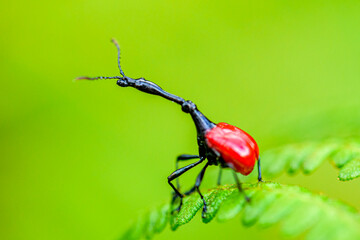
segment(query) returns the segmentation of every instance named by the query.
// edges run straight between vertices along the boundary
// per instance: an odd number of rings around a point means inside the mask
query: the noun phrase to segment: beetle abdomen
[[[224,161],[231,167],[236,171],[244,175],[247,175],[252,172],[257,159],[258,159],[259,153],[258,145],[252,137],[244,131],[232,125],[225,123],[220,123],[206,133],[206,141],[209,147],[219,152]]]

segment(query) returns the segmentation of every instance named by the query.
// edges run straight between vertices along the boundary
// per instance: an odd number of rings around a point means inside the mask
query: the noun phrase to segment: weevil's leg
[[[193,193],[196,189],[196,185],[193,186],[193,187],[183,194],[187,196]],[[220,185],[222,173],[222,167],[220,166],[219,174],[217,182],[218,185]],[[213,149],[212,151],[216,154],[217,158],[218,162],[221,156],[220,153]]]
[[[168,177],[168,182],[169,184],[173,189],[178,197],[180,197],[180,204],[178,208],[175,210],[180,211],[182,204],[183,196],[178,190],[171,182],[172,181],[180,176],[187,171],[199,164],[205,160],[205,158],[201,157],[199,161],[196,162],[179,169],[175,171],[169,176]],[[174,198],[173,199],[174,201]]]
[[[187,196],[193,193],[196,189],[196,185],[193,186],[193,187],[183,194],[186,196]],[[221,185],[221,183],[222,169],[223,168],[219,167],[219,173],[217,183],[217,185]]]
[[[186,196],[187,196],[193,193],[196,189],[195,184],[194,186],[183,194]]]
[[[240,182],[238,177],[235,171],[233,171],[233,175],[235,180],[240,193],[243,193],[245,197],[245,199],[248,203],[250,200],[250,199],[245,193],[242,187],[242,186],[241,182]]]
[[[220,165],[219,170],[219,171],[217,183],[218,186],[221,185],[222,170],[222,168]]]
[[[205,212],[206,214],[207,209],[206,202],[204,198],[199,189],[201,183],[205,172],[209,164],[208,162],[201,171],[198,176],[196,180],[195,187],[200,196],[203,201],[204,207],[203,205],[202,217],[204,217]]]
[[[181,161],[185,161],[187,160],[199,158],[199,155],[193,155],[185,154],[181,154],[183,155],[179,155],[176,160],[176,170],[178,170],[178,162]],[[180,189],[179,177],[178,179],[177,177],[176,182],[177,189]]]
[[[261,172],[260,161],[260,157],[259,157],[257,162],[258,170],[258,182],[263,182]]]

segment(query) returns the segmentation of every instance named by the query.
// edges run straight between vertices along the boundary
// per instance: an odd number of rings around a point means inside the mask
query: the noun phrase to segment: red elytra
[[[247,133],[239,128],[229,124],[223,122],[218,124],[206,133],[206,141],[209,147],[219,152],[224,161],[232,168],[236,171],[244,175],[247,175],[251,173],[253,169],[255,164],[259,157],[259,149],[257,144],[255,140]]]

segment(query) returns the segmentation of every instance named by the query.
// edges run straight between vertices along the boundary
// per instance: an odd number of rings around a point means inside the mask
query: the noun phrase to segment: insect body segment
[[[209,147],[219,152],[222,158],[229,167],[238,172],[244,175],[247,175],[251,173],[258,158],[259,153],[258,146],[254,139],[248,134],[242,130],[236,127],[226,123],[220,123],[206,133],[206,141]]]
[[[222,123],[216,124],[209,120],[197,107],[193,102],[167,92],[156,84],[143,78],[135,79],[126,76],[122,70],[120,64],[120,47],[114,39],[113,42],[116,46],[118,51],[118,66],[121,76],[109,77],[80,77],[76,80],[90,80],[117,79],[117,85],[121,87],[131,87],[148,94],[157,95],[176,103],[180,105],[183,112],[190,114],[197,130],[197,142],[199,151],[197,155],[184,154],[179,156],[176,163],[176,170],[168,176],[168,183],[174,191],[172,202],[174,202],[176,198],[180,198],[180,205],[176,210],[180,211],[184,195],[188,195],[197,190],[204,204],[203,216],[207,209],[205,200],[199,189],[206,170],[210,165],[217,165],[221,168],[226,168],[231,167],[234,171],[234,178],[241,193],[243,191],[239,180],[236,173],[237,172],[247,176],[252,171],[257,159],[258,167],[258,180],[261,181],[260,161],[258,145],[252,137],[244,131],[236,127],[226,123]],[[193,188],[183,194],[180,191],[180,185],[177,178],[194,167],[204,162],[206,159],[207,161],[200,172]],[[200,160],[179,169],[177,161],[185,161],[197,158]],[[176,188],[171,181],[177,179]],[[220,184],[220,173],[218,181]]]

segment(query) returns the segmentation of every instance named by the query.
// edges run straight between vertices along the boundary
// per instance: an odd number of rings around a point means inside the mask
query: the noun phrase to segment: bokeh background
[[[145,0],[127,1],[100,0],[80,1],[21,1],[2,1],[0,12],[1,35],[0,40],[1,85],[0,104],[0,186],[0,238],[12,240],[25,239],[116,239],[140,213],[170,200],[170,190],[166,178],[174,169],[174,159],[180,153],[197,153],[196,132],[190,117],[180,111],[180,107],[163,99],[129,89],[119,88],[113,80],[72,82],[76,76],[117,76],[116,48],[109,42],[112,37],[118,38],[122,50],[122,67],[129,77],[144,77],[157,83],[168,91],[193,101],[214,122],[224,121],[238,126],[252,134],[259,143],[261,151],[286,143],[325,138],[339,138],[359,135],[360,43],[360,3],[356,1],[154,1]],[[155,239],[262,239],[277,238],[277,229],[263,230],[242,227],[238,218],[224,224],[215,223],[203,224],[198,214],[193,221],[174,232],[168,229]],[[326,163],[312,175],[282,176],[275,180],[285,184],[297,184],[359,207],[359,180],[344,183],[337,180],[337,170]],[[216,184],[217,167],[206,172],[203,190]],[[186,175],[182,180],[184,185],[191,186],[200,168]]]

